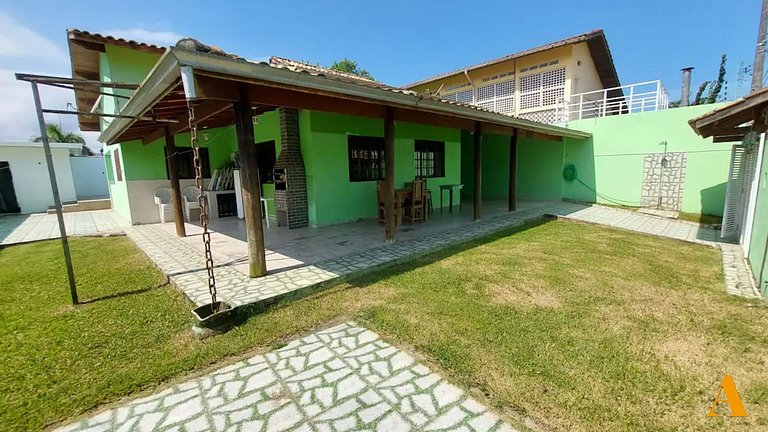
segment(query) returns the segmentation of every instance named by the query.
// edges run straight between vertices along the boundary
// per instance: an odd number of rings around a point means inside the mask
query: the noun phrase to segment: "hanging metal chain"
[[[199,191],[198,202],[200,209],[200,222],[203,229],[202,237],[204,245],[206,267],[208,278],[208,286],[211,297],[212,314],[216,312],[217,291],[214,270],[214,266],[210,242],[210,234],[208,229],[209,219],[208,199],[203,190],[203,179],[201,165],[199,142],[197,136],[197,125],[194,108],[192,102],[188,100],[189,123],[191,143],[193,150],[193,162],[195,173],[195,184]]]

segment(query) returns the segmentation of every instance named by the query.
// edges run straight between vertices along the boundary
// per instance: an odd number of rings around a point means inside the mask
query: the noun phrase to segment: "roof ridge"
[[[438,74],[427,78],[415,81],[404,86],[404,88],[409,88],[427,83],[463,72],[477,69],[512,59],[563,46],[586,41],[602,35],[604,38],[604,30],[600,28],[587,32],[561,39],[545,44],[501,56],[465,67]]]
[[[377,81],[357,75],[350,73],[336,70],[326,67],[284,57],[278,56],[270,56],[269,60],[269,64],[276,64],[293,63],[302,67],[314,69],[322,72],[345,77],[351,79],[358,80],[370,83],[377,83]]]
[[[105,41],[120,43],[130,45],[134,45],[158,50],[165,50],[167,47],[150,43],[109,35],[77,29],[78,28],[67,28],[67,34],[69,37],[78,36],[82,36],[91,37],[104,40]]]

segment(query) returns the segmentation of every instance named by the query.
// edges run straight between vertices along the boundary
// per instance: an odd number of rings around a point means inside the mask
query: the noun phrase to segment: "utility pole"
[[[766,34],[768,23],[768,0],[763,0],[762,5],[758,30],[758,34],[753,71],[751,90],[750,94],[762,88],[763,70],[765,58],[766,44]]]

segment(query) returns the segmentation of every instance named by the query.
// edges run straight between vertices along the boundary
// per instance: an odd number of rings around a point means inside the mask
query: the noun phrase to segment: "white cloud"
[[[66,53],[50,41],[26,27],[5,13],[0,10],[0,28],[4,28],[0,35],[0,58],[18,59],[25,62],[45,59],[48,61],[66,61],[67,57]]]
[[[114,29],[105,31],[101,34],[109,35],[135,41],[165,46],[170,46],[175,44],[178,40],[183,38],[184,36],[168,31],[155,31],[138,28],[132,28],[130,29]]]
[[[0,102],[0,141],[27,141],[40,134],[32,96],[31,85],[27,82],[17,81],[14,74],[19,72],[46,75],[69,76],[71,72],[68,55],[64,49],[14,19],[0,10],[0,26],[5,29],[0,35]],[[66,110],[68,103],[75,103],[73,91],[45,86],[40,86],[41,101],[44,108]],[[45,115],[46,121],[59,124],[66,130],[79,130],[77,119],[75,115]],[[95,133],[82,133],[91,149],[98,149],[102,146],[97,142]]]

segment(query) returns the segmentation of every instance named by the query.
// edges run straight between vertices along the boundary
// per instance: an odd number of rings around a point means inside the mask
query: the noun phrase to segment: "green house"
[[[421,98],[415,93],[389,87],[360,78],[289,60],[274,57],[267,63],[251,63],[225,55],[194,53],[173,48],[163,59],[169,59],[177,53],[235,68],[249,67],[287,77],[300,86],[305,81],[317,81],[310,84],[337,85],[348,93],[329,105],[316,94],[302,101],[299,93],[273,94],[276,87],[269,87],[263,103],[253,103],[253,133],[258,155],[262,197],[270,199],[274,196],[273,169],[294,161],[282,161],[292,153],[283,151],[286,127],[298,128],[298,147],[306,178],[306,221],[295,226],[320,226],[377,217],[376,180],[383,180],[384,167],[372,161],[361,161],[375,167],[374,171],[361,169],[354,155],[363,154],[379,157],[383,153],[384,119],[376,111],[387,107],[384,102],[362,104],[363,96],[352,98],[354,93],[378,92],[394,99],[410,98],[418,109],[402,110],[396,115],[394,187],[400,188],[418,176],[426,178],[427,186],[433,193],[433,206],[440,207],[440,200],[436,193],[442,185],[464,184],[460,200],[472,200],[474,191],[472,132],[479,119],[494,119],[483,129],[482,198],[507,200],[509,194],[510,136],[517,132],[517,198],[525,200],[560,200],[559,173],[562,167],[563,136],[584,139],[588,133],[513,118],[454,104]],[[141,108],[147,118],[172,113],[169,118],[177,123],[161,123],[144,120],[80,116],[82,130],[101,130],[109,163],[109,179],[114,209],[134,224],[159,222],[158,209],[152,198],[154,189],[168,185],[169,177],[164,127],[170,125],[178,148],[190,148],[185,97],[180,91],[181,79],[177,74],[162,98]],[[115,82],[144,83],[139,90],[116,90],[117,97],[77,92],[79,111],[97,109],[104,114],[125,114],[130,96],[141,93],[163,64],[158,62],[165,52],[163,48],[70,29],[69,36],[73,76]],[[198,109],[208,116],[197,128],[202,149],[205,175],[227,167],[237,151],[236,129],[233,123],[230,96],[210,94],[205,97],[218,102],[210,112]],[[181,188],[193,184],[190,152],[178,152]],[[429,106],[417,106],[426,101],[443,110],[440,114]],[[278,209],[269,200],[269,213],[274,218]],[[295,177],[289,175],[288,184],[293,186]],[[448,206],[447,192],[441,205]]]

